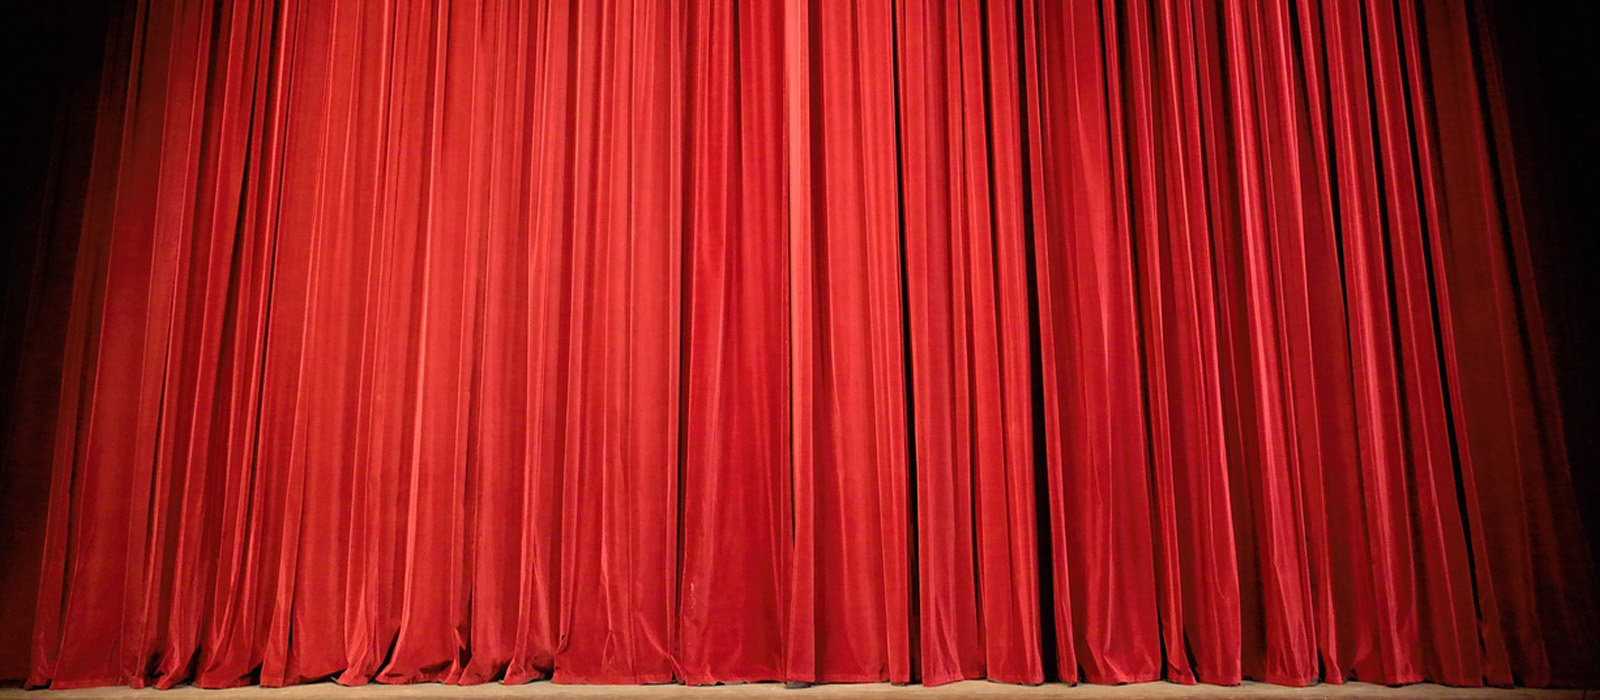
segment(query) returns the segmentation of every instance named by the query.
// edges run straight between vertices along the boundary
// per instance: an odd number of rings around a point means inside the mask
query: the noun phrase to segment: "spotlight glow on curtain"
[[[59,371],[43,541],[21,546],[0,595],[33,611],[0,641],[0,674],[43,686],[445,682],[892,681],[1337,681],[1558,684],[1596,682],[1594,586],[1577,520],[1494,64],[1473,6],[1454,0],[891,0],[394,0],[141,0],[116,22],[104,76]]]

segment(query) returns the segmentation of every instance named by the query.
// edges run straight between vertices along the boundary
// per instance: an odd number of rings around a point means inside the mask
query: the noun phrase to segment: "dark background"
[[[0,680],[24,677],[46,520],[51,469],[50,456],[59,392],[59,370],[70,300],[78,230],[72,224],[81,212],[108,21],[122,4],[88,0],[40,0],[36,2],[10,2],[0,9]]]
[[[1519,167],[1519,178],[1528,218],[1529,241],[1560,391],[1574,485],[1586,524],[1592,560],[1600,564],[1600,1],[1494,0],[1486,4],[1489,34],[1500,59]]]
[[[24,677],[49,495],[51,442],[60,388],[58,377],[69,306],[77,239],[75,221],[81,209],[109,18],[119,14],[121,4],[88,0],[40,0],[33,2],[9,2],[0,8],[0,680]]]

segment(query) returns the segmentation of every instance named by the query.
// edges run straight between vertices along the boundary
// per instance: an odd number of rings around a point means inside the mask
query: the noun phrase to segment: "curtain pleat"
[[[41,415],[11,419],[4,456],[6,545],[0,674],[38,687],[409,683],[916,682],[1333,682],[1566,685],[1600,682],[1595,580],[1574,496],[1499,68],[1481,7],[1453,0],[837,0],[394,0],[139,0],[111,18],[80,181],[60,182],[62,261],[54,345],[22,354],[20,396],[52,396]]]

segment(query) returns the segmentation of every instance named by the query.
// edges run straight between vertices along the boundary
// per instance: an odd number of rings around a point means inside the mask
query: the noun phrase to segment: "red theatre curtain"
[[[1597,682],[1595,587],[1577,522],[1494,56],[1476,7],[1456,0],[1018,0],[530,0],[140,0],[112,22],[66,278],[57,345],[33,349],[21,389],[47,410],[9,427],[0,675],[36,686],[475,682],[1001,681],[1343,682],[1549,685]]]

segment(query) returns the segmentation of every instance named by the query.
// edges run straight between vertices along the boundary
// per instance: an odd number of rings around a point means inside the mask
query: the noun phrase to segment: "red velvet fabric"
[[[20,389],[45,409],[9,425],[0,674],[36,686],[345,683],[868,681],[1311,682],[1596,683],[1595,587],[1573,495],[1496,66],[1475,6],[1457,1],[629,0],[140,0],[112,25],[68,279],[56,345],[32,349]]]

